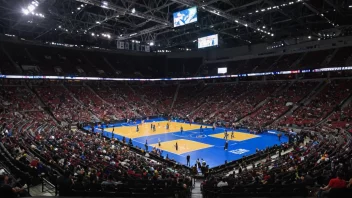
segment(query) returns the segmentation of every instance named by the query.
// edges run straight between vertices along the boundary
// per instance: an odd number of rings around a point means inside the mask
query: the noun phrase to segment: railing
[[[53,184],[46,179],[44,178],[42,178],[42,192],[45,193],[43,192],[55,193],[55,197],[56,196],[58,195],[58,191],[57,190],[56,185]]]

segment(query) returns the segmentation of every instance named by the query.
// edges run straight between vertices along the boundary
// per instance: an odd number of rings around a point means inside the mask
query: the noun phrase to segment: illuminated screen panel
[[[214,34],[216,35],[212,35],[205,37],[198,38],[198,48],[203,48],[215,46],[218,46],[218,34]]]
[[[175,27],[177,27],[185,25],[190,23],[197,22],[197,7],[193,7],[191,8],[177,12],[173,13],[174,28]]]
[[[218,74],[226,74],[227,72],[227,67],[221,67],[223,68],[218,68]]]

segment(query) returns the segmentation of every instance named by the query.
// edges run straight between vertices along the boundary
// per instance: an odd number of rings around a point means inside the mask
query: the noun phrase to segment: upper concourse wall
[[[269,45],[265,43],[235,47],[233,48],[212,48],[204,49],[196,51],[176,52],[171,52],[166,54],[168,58],[193,58],[198,57],[203,59],[205,63],[211,63],[231,61],[246,59],[262,57],[269,56],[276,56],[282,54],[287,54],[303,52],[311,51],[315,51],[333,48],[338,48],[346,46],[352,46],[352,35],[347,37],[341,37],[324,40],[309,41],[309,40],[300,41],[298,40],[294,42],[298,44],[291,44],[286,46],[270,49],[266,49]]]

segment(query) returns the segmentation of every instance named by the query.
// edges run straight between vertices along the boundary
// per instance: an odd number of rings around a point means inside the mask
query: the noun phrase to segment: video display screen
[[[215,46],[218,46],[218,34],[214,34],[216,35],[212,35],[204,37],[198,38],[198,48],[203,48]]]
[[[173,13],[174,28],[175,27],[177,27],[185,25],[190,23],[197,22],[197,7],[193,7],[191,8],[177,12]]]

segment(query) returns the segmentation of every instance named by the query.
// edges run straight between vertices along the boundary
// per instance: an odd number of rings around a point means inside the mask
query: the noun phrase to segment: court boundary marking
[[[166,142],[178,141],[179,140],[190,141],[196,143],[204,144],[209,145],[208,147],[194,150],[180,154],[175,153],[167,150],[165,150],[159,147],[155,147],[156,148],[160,148],[159,149],[164,151],[167,152],[171,153],[175,155],[177,155],[183,157],[187,157],[182,155],[184,155],[187,154],[191,152],[198,151],[204,149],[210,148],[212,147],[216,147],[215,145],[205,144],[207,143],[197,142],[192,140],[184,139],[178,139],[176,140],[170,140],[162,142],[160,143],[162,144]],[[150,145],[149,143],[148,146],[149,147],[154,148],[154,147]],[[144,144],[139,142],[139,141],[135,141],[141,144]],[[159,143],[154,143],[154,145],[157,144]]]
[[[211,128],[203,128],[204,132],[199,131],[199,128],[197,129],[183,131],[181,134],[180,131],[171,132],[171,133],[166,132],[161,134],[153,134],[149,136],[144,136],[132,138],[133,143],[134,147],[137,146],[142,149],[144,149],[145,142],[141,138],[148,138],[148,151],[151,152],[153,148],[159,149],[163,151],[163,157],[171,154],[171,158],[175,158],[177,163],[184,164],[182,160],[185,160],[186,156],[194,152],[196,153],[205,149],[222,149],[224,146],[224,144],[204,143],[209,145],[209,147],[190,151],[180,154],[175,153],[171,151],[166,150],[165,151],[163,147],[153,146],[150,141],[154,142],[158,137],[159,135],[161,140],[166,142],[175,140],[184,139],[190,141],[199,143],[203,143],[203,139],[204,140],[208,138],[220,139],[220,140],[224,138],[218,138],[210,136],[218,133],[211,132]],[[104,128],[105,137],[110,138],[111,134],[123,137],[123,135],[116,133],[117,128],[132,127],[129,133],[136,133],[133,128],[137,125],[133,123],[121,123],[117,126],[106,125],[106,128]],[[241,148],[243,141],[246,142],[247,140],[240,141],[236,140],[228,140],[229,150]],[[267,136],[269,134],[254,134],[244,130],[239,131],[235,130],[233,131],[237,133],[249,134],[255,136],[250,139],[255,139]],[[93,126],[95,133],[101,133],[102,131],[99,126]],[[219,133],[223,133],[227,129],[230,136],[231,130],[224,127],[216,127],[221,128]],[[92,127],[86,125],[85,130],[91,131]],[[114,128],[115,128],[114,132],[110,131],[106,131],[107,128]],[[172,122],[181,123],[181,124],[184,122],[179,122],[172,120]],[[147,125],[153,122],[146,122]],[[165,136],[170,136],[165,139],[163,137]],[[203,137],[194,137],[198,135]],[[164,122],[162,121],[154,121],[157,122]],[[174,136],[174,138],[171,137]],[[187,146],[184,147],[187,148]]]
[[[235,140],[227,139],[229,141],[235,141],[240,142],[245,141],[256,138],[261,137],[260,135],[253,134],[244,132],[236,131],[232,131],[235,133],[240,133],[255,136],[247,139],[241,140]],[[226,132],[219,132],[221,133],[216,133],[209,135],[210,137],[215,138],[221,139],[225,139],[225,138],[216,137],[216,135],[223,134]],[[228,133],[230,137],[230,133],[232,132],[228,132]]]

